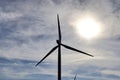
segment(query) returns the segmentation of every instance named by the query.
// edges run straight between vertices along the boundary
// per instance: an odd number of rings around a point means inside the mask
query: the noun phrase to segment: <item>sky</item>
[[[62,47],[62,80],[73,80],[76,73],[77,75],[77,80],[120,80],[120,58],[119,60],[120,54],[120,26],[119,28],[120,22],[120,0],[0,0],[0,80],[57,80],[57,50],[55,51],[40,64],[39,66],[35,67],[35,64],[43,58],[53,47],[57,45],[56,40],[58,39],[57,24],[57,19],[56,15],[59,14],[61,26],[62,36],[62,43],[69,45],[73,47],[89,53],[95,56],[91,57],[69,50]],[[72,24],[78,19],[85,18],[83,17],[87,15],[93,17],[97,20],[97,22],[101,24],[101,33],[95,38],[89,40],[84,38],[78,34],[76,28]]]

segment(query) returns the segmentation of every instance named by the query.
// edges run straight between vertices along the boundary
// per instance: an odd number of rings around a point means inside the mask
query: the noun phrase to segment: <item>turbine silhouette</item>
[[[76,74],[74,78],[74,80],[76,80],[77,74]]]
[[[79,52],[86,55],[93,57],[93,55],[87,53],[74,48],[61,43],[61,31],[60,26],[59,15],[57,14],[58,28],[58,34],[59,38],[60,39],[56,40],[57,46],[54,47],[48,52],[46,56],[41,59],[35,66],[37,66],[46,58],[54,51],[58,48],[58,80],[61,80],[61,46],[65,47],[66,48],[74,51]],[[76,77],[75,76],[75,78],[76,78]]]

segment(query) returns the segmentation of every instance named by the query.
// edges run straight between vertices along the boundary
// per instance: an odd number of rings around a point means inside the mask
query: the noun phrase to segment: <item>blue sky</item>
[[[120,26],[119,28],[120,22],[120,0],[0,0],[0,80],[57,80],[57,50],[53,53],[41,64],[37,67],[35,67],[35,64],[46,55],[49,50],[56,45],[56,39],[58,39],[57,25],[56,14],[59,13],[60,17],[63,41],[66,44],[74,47],[86,52],[90,53],[96,57],[93,58],[62,48],[62,80],[66,80],[67,79],[72,80],[77,72],[77,80],[120,80],[120,58],[119,60],[120,54]],[[96,38],[91,40],[87,40],[77,34],[75,29],[70,23],[77,18],[81,18],[78,16],[84,16],[85,14],[95,16],[102,25],[102,31],[101,35]]]

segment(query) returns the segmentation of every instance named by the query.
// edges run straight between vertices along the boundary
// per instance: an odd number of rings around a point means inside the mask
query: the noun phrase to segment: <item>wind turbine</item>
[[[61,34],[60,23],[59,19],[59,15],[57,14],[58,30],[58,34],[59,38],[60,39],[56,40],[57,45],[50,50],[47,54],[47,55],[42,58],[35,66],[37,66],[46,58],[54,51],[58,48],[58,80],[61,80],[61,46],[65,47],[66,48],[80,53],[93,57],[93,55],[87,53],[74,48],[69,46],[62,43],[61,42],[61,38],[62,38]]]
[[[76,74],[74,78],[74,80],[76,80],[77,74]]]

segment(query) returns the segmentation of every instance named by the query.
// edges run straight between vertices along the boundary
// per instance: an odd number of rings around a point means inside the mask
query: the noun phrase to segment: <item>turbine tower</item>
[[[61,80],[61,46],[65,47],[66,48],[80,53],[93,57],[93,55],[87,53],[74,48],[69,46],[62,43],[61,42],[61,38],[62,38],[61,34],[60,23],[59,19],[59,15],[57,14],[58,30],[58,36],[59,36],[58,40],[56,40],[57,45],[50,50],[45,57],[44,57],[34,66],[37,66],[46,58],[54,51],[58,48],[58,80]]]

